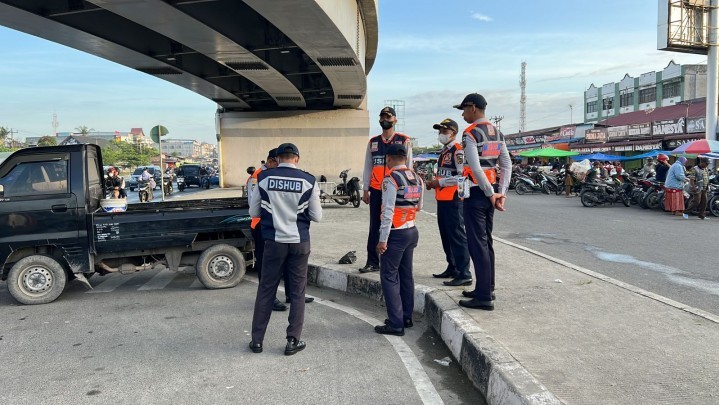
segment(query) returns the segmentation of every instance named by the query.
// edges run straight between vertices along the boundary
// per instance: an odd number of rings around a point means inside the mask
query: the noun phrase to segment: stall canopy
[[[671,153],[670,151],[654,150],[652,151],[637,155],[624,157],[623,160],[636,160],[650,158],[654,158],[661,154],[669,155]]]
[[[672,154],[677,155],[685,154],[694,155],[710,153],[719,153],[719,141],[709,140],[705,139],[701,139],[692,142],[686,143],[678,147],[671,152]]]
[[[587,159],[591,161],[620,161],[627,160],[627,158],[623,156],[613,155],[609,155],[601,153],[593,153],[595,154],[583,155],[573,156],[572,159],[579,161]]]
[[[523,152],[519,154],[519,156],[526,157],[562,157],[573,156],[578,155],[578,152],[574,152],[556,149],[554,148],[540,148],[542,149],[537,149]]]
[[[713,159],[719,159],[719,153],[708,153],[700,155],[699,156],[699,157]]]

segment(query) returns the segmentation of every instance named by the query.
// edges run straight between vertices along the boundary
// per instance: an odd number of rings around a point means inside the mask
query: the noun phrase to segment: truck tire
[[[224,244],[219,244],[210,247],[204,250],[198,259],[196,267],[196,276],[205,287],[209,289],[213,289],[232,288],[239,284],[246,272],[245,261],[241,252],[236,248],[230,245]]]
[[[61,264],[55,259],[51,257],[43,255],[31,255],[20,260],[12,266],[8,274],[7,284],[10,294],[19,302],[26,305],[43,304],[49,303],[57,299],[64,289],[67,281],[67,275],[65,270]]]

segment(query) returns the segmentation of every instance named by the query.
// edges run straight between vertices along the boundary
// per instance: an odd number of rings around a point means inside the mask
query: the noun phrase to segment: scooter
[[[164,178],[164,184],[163,191],[166,196],[172,195],[173,191],[172,177],[168,175],[168,177]]]
[[[138,180],[138,191],[139,199],[141,203],[147,202],[151,202],[154,196],[153,193],[153,189],[149,181]]]
[[[182,193],[187,186],[188,185],[186,185],[184,176],[178,176],[177,178],[177,182],[178,190]]]
[[[518,174],[515,187],[515,192],[520,195],[523,195],[527,193],[532,193],[541,192],[545,194],[549,194],[552,191],[547,183],[546,179],[542,178],[545,176],[540,176],[540,180],[536,182],[534,178],[527,174]]]
[[[612,205],[616,202],[620,202],[627,207],[631,206],[629,198],[625,193],[621,185],[621,183],[614,178],[605,182],[597,182],[585,183],[582,191],[580,195],[580,199],[583,206],[588,207],[593,207],[607,203]]]
[[[352,202],[353,207],[357,208],[360,206],[361,198],[360,194],[359,179],[356,177],[352,177],[348,182],[348,172],[352,169],[346,169],[341,172],[339,176],[343,183],[338,184],[333,192],[332,199],[340,205],[345,205]]]

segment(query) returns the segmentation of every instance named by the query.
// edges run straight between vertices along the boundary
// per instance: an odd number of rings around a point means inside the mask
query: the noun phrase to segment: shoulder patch
[[[371,152],[377,152],[378,150],[378,142],[371,142],[370,148],[371,150]]]
[[[416,179],[415,178],[414,173],[410,170],[405,171],[405,172],[407,179],[412,180]]]

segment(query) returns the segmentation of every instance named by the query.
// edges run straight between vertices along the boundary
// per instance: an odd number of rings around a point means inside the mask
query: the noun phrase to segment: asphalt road
[[[495,213],[494,235],[634,285],[691,306],[719,315],[719,275],[716,255],[719,232],[719,218],[710,216],[704,222],[692,216],[687,220],[657,210],[651,211],[636,206],[626,207],[619,205],[588,208],[581,206],[580,198],[538,194],[519,196],[511,189],[508,194],[505,213]],[[424,210],[436,212],[435,196],[430,192],[426,197]]]
[[[372,325],[385,319],[384,308],[360,297],[311,287],[307,292],[319,298],[306,306],[306,320],[302,339],[307,342],[307,349],[291,357],[283,355],[287,312],[273,313],[261,354],[253,354],[248,347],[256,284],[252,282],[253,274],[234,289],[208,290],[203,288],[192,274],[178,274],[167,271],[150,271],[131,275],[95,276],[89,280],[95,288],[89,291],[76,282],[72,282],[58,300],[50,304],[35,306],[18,306],[7,292],[5,282],[0,282],[0,353],[3,387],[0,391],[0,404],[147,403],[159,404],[242,403],[379,403],[416,404],[421,402],[456,404],[464,403],[483,404],[483,400],[453,360],[447,367],[434,361],[451,356],[439,337],[418,318],[404,337],[387,337],[374,333]]]
[[[173,185],[173,193],[170,195],[165,197],[166,200],[170,200],[181,197],[191,195],[198,192],[207,190],[195,186],[189,187],[182,192],[177,189],[177,185],[176,181]],[[130,191],[129,186],[126,191],[127,193],[128,204],[139,203],[139,194],[137,189],[134,191]],[[154,190],[153,199],[154,202],[162,201],[162,195],[159,186]],[[213,186],[214,189],[218,186]]]

